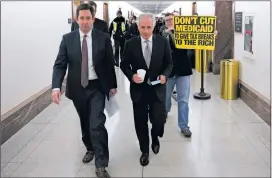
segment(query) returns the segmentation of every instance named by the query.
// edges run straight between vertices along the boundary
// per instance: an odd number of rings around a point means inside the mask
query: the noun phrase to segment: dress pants
[[[157,96],[156,92],[153,87],[147,84],[146,85],[143,90],[143,93],[140,100],[137,102],[133,102],[134,118],[135,128],[137,136],[139,141],[141,153],[149,153],[149,138],[148,119],[149,114],[151,116],[150,120],[152,124],[151,135],[152,138],[155,138],[162,137],[164,133],[164,127],[166,115],[165,106],[164,101],[160,101]]]
[[[80,118],[81,127],[82,133],[82,140],[88,151],[94,151],[95,155],[95,163],[96,167],[108,167],[109,158],[108,139],[108,135],[107,131],[105,127],[106,117],[104,113],[105,103],[105,95],[100,84],[98,80],[89,80],[89,83],[87,87],[83,89],[83,92],[81,97],[73,100],[74,105],[77,111]]]

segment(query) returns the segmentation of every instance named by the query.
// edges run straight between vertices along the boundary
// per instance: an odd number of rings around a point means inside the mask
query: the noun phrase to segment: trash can
[[[238,89],[239,71],[239,64],[237,60],[233,60],[231,59],[229,60],[222,60],[220,63],[220,94],[222,99],[229,100],[234,100],[238,98]]]

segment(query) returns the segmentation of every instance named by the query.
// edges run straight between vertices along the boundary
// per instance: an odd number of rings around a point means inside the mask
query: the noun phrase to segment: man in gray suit
[[[62,39],[57,57],[53,68],[52,87],[52,101],[58,104],[60,102],[61,92],[60,92],[62,83],[68,66],[68,71],[66,91],[65,95],[72,100],[80,118],[82,134],[82,139],[86,147],[87,151],[83,159],[83,163],[88,163],[95,157],[96,175],[100,178],[106,178],[110,177],[105,169],[108,165],[109,160],[108,137],[107,131],[105,127],[106,117],[104,113],[105,105],[105,99],[116,93],[117,84],[113,58],[113,53],[109,36],[108,35],[91,28],[94,21],[94,9],[87,4],[81,4],[77,10],[77,22],[79,25],[79,29],[64,35]]]

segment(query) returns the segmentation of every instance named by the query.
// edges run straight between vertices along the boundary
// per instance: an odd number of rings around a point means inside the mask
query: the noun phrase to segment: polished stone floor
[[[213,96],[210,100],[202,101],[193,99],[193,93],[199,91],[200,85],[200,73],[195,73],[191,78],[190,117],[190,126],[193,134],[191,139],[186,138],[181,135],[177,126],[177,105],[173,100],[173,107],[166,125],[165,134],[161,141],[161,149],[158,155],[151,154],[150,163],[147,167],[141,167],[139,163],[140,152],[134,128],[131,100],[129,96],[129,83],[118,68],[117,73],[119,85],[117,100],[121,108],[119,113],[108,119],[106,125],[108,129],[110,150],[110,165],[108,169],[112,177],[201,177],[205,176],[212,177],[270,177],[270,127],[265,123],[247,106],[241,100],[227,101],[221,99],[219,95],[220,91],[220,84],[219,77],[209,73],[205,77],[205,90]],[[71,102],[63,96],[60,105],[52,104],[42,112],[1,147],[1,177],[94,177],[94,163],[84,164],[81,161],[85,151],[81,138],[79,119]]]

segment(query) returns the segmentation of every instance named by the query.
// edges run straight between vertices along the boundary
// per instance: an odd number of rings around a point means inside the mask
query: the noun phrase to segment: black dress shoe
[[[84,162],[82,163],[88,163],[92,161],[94,157],[94,152],[92,151],[87,151],[85,155],[84,156],[82,161]]]
[[[160,145],[153,145],[152,143],[151,148],[152,146],[152,151],[156,154],[158,154],[160,149]]]
[[[152,143],[151,147],[153,152],[156,154],[158,154],[160,149],[160,144],[157,136],[156,138],[154,138],[152,139]]]
[[[149,154],[147,153],[143,153],[140,158],[140,164],[143,166],[145,166],[149,164]]]
[[[104,167],[100,167],[102,168],[96,168],[95,172],[97,177],[100,178],[110,178],[110,176],[107,171],[106,171]]]

